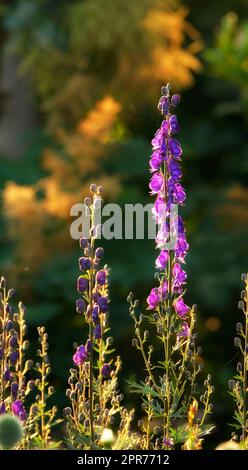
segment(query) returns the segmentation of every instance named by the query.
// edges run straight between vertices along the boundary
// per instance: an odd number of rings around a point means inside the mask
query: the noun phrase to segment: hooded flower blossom
[[[82,292],[83,292],[87,291],[88,287],[88,280],[85,278],[81,276],[80,276],[77,281],[77,291],[81,293]]]
[[[180,298],[176,300],[174,304],[175,310],[178,315],[183,318],[186,316],[190,309],[185,303],[183,299],[184,298]]]
[[[103,365],[101,371],[101,375],[106,378],[109,378],[111,373],[111,369],[110,365],[106,363],[106,364]]]
[[[77,299],[76,302],[76,309],[77,313],[84,313],[85,309],[85,303],[83,299]]]
[[[190,330],[189,326],[187,322],[183,322],[181,326],[181,330],[178,332],[177,337],[177,341],[178,341],[182,338],[187,338],[189,336],[190,332]]]
[[[3,402],[1,402],[0,405],[0,414],[4,414],[6,411],[5,403]]]
[[[25,421],[26,419],[26,411],[23,404],[21,400],[15,400],[12,404],[11,409],[15,416],[20,417],[18,418],[22,421]]]
[[[82,257],[80,257],[79,260],[79,266],[80,270],[89,270],[91,267],[91,262],[90,258]]]
[[[79,366],[81,365],[88,360],[88,354],[84,345],[82,345],[78,347],[75,354],[73,356],[73,361],[75,365]]]
[[[162,250],[156,260],[155,264],[157,269],[161,269],[165,270],[167,264],[169,259],[169,252],[165,250]]]
[[[151,194],[155,194],[160,192],[164,184],[164,179],[162,174],[158,172],[154,173],[151,179],[149,186],[151,190]]]
[[[102,285],[106,284],[107,276],[106,270],[102,269],[103,270],[98,271],[96,275],[96,280],[97,284]]]

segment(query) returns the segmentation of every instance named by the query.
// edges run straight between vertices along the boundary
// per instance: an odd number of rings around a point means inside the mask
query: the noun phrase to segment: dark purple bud
[[[4,414],[6,411],[5,403],[3,402],[1,402],[0,405],[0,414]]]
[[[91,267],[91,260],[88,258],[84,257],[80,257],[79,260],[79,266],[80,270],[89,270]]]
[[[108,301],[107,297],[104,297],[102,296],[98,298],[97,303],[99,305],[101,313],[105,313],[108,312]]]
[[[95,256],[98,258],[102,258],[104,253],[104,251],[102,247],[98,247],[95,252]]]
[[[96,277],[96,282],[100,285],[104,285],[106,282],[107,278],[107,274],[105,270],[101,270],[97,272]]]
[[[84,292],[88,290],[88,281],[87,279],[83,277],[79,277],[77,281],[77,291],[81,293],[82,292]]]
[[[82,237],[81,236],[79,243],[81,248],[84,249],[88,247],[88,240],[86,238]]]
[[[90,197],[86,197],[84,200],[84,204],[87,206],[89,206],[93,203],[92,202]]]
[[[3,380],[8,381],[10,381],[11,377],[11,373],[8,367],[6,367],[4,372],[3,375]]]
[[[92,344],[90,340],[88,339],[86,343],[86,352],[89,354],[92,350]]]
[[[95,339],[101,339],[102,335],[101,329],[101,325],[99,324],[97,324],[94,330],[94,335]]]
[[[9,341],[9,346],[12,348],[16,348],[17,344],[17,338],[15,336],[11,336],[11,337]]]
[[[14,365],[15,365],[18,359],[19,355],[17,351],[14,351],[10,353],[9,358],[11,364]]]
[[[93,298],[94,302],[97,302],[97,304],[100,297],[101,299],[101,296],[98,291],[94,291],[96,292],[93,292]]]
[[[11,385],[11,393],[13,398],[15,399],[17,397],[18,393],[18,384],[17,382],[13,382]]]
[[[97,192],[97,188],[96,184],[92,183],[90,186],[90,191],[93,195],[94,194]]]
[[[85,304],[84,300],[80,299],[77,299],[76,302],[76,312],[79,313],[84,313],[85,309]]]
[[[164,96],[162,96],[159,101],[158,105],[158,109],[160,110],[162,115],[164,115],[164,116],[168,114],[170,106],[170,101],[168,97]]]
[[[4,349],[0,348],[0,360],[4,359],[3,358],[3,350]]]
[[[179,105],[181,99],[179,94],[174,94],[173,96],[172,94],[171,101],[171,105],[174,107],[178,106],[178,103]]]
[[[10,331],[13,327],[13,322],[10,320],[9,319],[5,325],[5,329],[6,331]]]
[[[99,319],[99,306],[97,305],[95,305],[92,310],[92,321],[95,323],[97,323]]]
[[[106,364],[103,365],[101,370],[101,374],[103,377],[108,378],[110,377],[111,369],[110,365],[106,363]]]

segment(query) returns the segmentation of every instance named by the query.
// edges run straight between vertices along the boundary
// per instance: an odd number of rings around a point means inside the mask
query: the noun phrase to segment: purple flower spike
[[[88,354],[84,345],[82,345],[78,347],[76,352],[73,356],[73,361],[75,365],[79,366],[86,362],[88,358]]]
[[[106,364],[103,365],[101,371],[101,375],[105,378],[109,378],[111,373],[111,369],[110,365],[106,363]]]
[[[184,318],[186,316],[190,309],[185,303],[183,299],[181,298],[180,298],[175,301],[174,305],[176,313],[182,318]]]
[[[21,421],[25,421],[26,419],[26,411],[23,404],[21,400],[17,400],[13,402],[11,408],[14,415],[18,416]]]

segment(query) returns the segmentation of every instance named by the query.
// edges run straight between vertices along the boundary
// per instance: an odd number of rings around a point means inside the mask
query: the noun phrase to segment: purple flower
[[[185,259],[189,246],[189,245],[187,242],[185,234],[180,234],[178,237],[175,248],[175,253],[176,259],[182,263],[186,262],[185,261]]]
[[[111,369],[110,365],[106,363],[106,364],[103,365],[101,371],[101,375],[106,378],[109,378],[111,373]]]
[[[156,260],[155,264],[157,269],[165,269],[169,258],[169,252],[165,250],[162,250]]]
[[[73,356],[73,361],[75,365],[79,366],[83,364],[88,358],[88,354],[84,345],[82,345],[78,347],[75,354]]]
[[[106,270],[101,270],[97,272],[96,276],[96,280],[97,284],[102,285],[106,284],[107,276]]]
[[[82,292],[84,292],[88,290],[88,288],[89,284],[87,279],[81,276],[80,276],[77,281],[77,291],[81,293]]]
[[[85,309],[85,303],[83,299],[77,299],[76,302],[76,309],[77,313],[84,313]]]
[[[88,258],[84,257],[80,257],[79,260],[79,266],[80,270],[89,270],[91,267],[91,260]]]
[[[159,150],[161,148],[163,139],[164,139],[164,135],[162,129],[158,129],[156,133],[155,134],[154,139],[153,137],[151,144],[152,142],[153,150]]]
[[[92,352],[93,349],[92,344],[89,338],[86,343],[86,348],[85,348],[87,353],[90,354],[88,353]]]
[[[17,361],[19,356],[18,351],[12,351],[9,356],[9,358],[11,365],[15,365]]]
[[[17,400],[13,402],[11,408],[14,415],[18,416],[21,421],[24,421],[26,418],[26,411],[23,404],[21,400]]]
[[[95,252],[95,253],[96,258],[100,258],[99,259],[103,257],[104,251],[102,247],[98,247]]]
[[[187,277],[186,271],[182,270],[180,263],[176,263],[173,268],[173,271],[172,269],[174,279],[173,286],[173,292],[180,293],[181,293],[182,289],[182,285],[185,284]]]
[[[169,438],[164,438],[163,442],[166,447],[172,448],[174,444],[173,441],[173,439]]]
[[[183,204],[186,198],[186,195],[184,189],[180,183],[175,183],[173,190],[173,196],[174,202],[180,205]]]
[[[171,176],[171,177],[174,181],[178,181],[181,179],[182,175],[182,171],[179,163],[172,158],[168,160],[167,165],[168,171]]]
[[[9,346],[12,348],[16,348],[17,344],[17,338],[15,336],[11,336],[9,342]],[[1,353],[0,355],[0,360],[1,358]]]
[[[95,339],[101,339],[102,335],[101,326],[100,324],[97,324],[94,330],[94,335]]]
[[[171,105],[174,107],[178,106],[178,103],[179,105],[181,99],[179,94],[173,94],[171,98]]]
[[[95,324],[96,323],[99,321],[99,310],[100,310],[98,305],[94,305],[93,309],[92,310],[92,320]]]
[[[178,341],[182,338],[186,338],[188,337],[190,333],[190,329],[188,324],[187,322],[183,322],[181,325],[181,330],[178,332],[177,337],[177,341]]]
[[[4,401],[3,400],[0,404],[0,414],[4,414],[6,411],[6,409]]]
[[[154,173],[150,181],[149,187],[151,190],[151,194],[155,194],[160,192],[164,185],[164,179],[162,174],[158,172],[156,173]]]
[[[158,109],[160,110],[162,115],[164,115],[168,114],[170,106],[170,102],[169,97],[163,96],[162,96],[159,101],[158,105]]]
[[[101,313],[105,313],[108,312],[108,298],[103,296],[100,296],[97,301],[98,306],[99,305]]]
[[[11,373],[8,367],[6,367],[4,372],[3,375],[3,380],[8,381],[11,379]]]
[[[151,172],[158,171],[163,161],[164,157],[161,151],[155,150],[152,155],[150,160],[150,164]]]
[[[152,209],[152,213],[155,220],[158,223],[165,220],[166,219],[167,211],[167,207],[163,197],[159,196],[158,196]]]
[[[178,298],[174,303],[175,310],[178,315],[182,318],[184,318],[187,313],[188,313],[190,309],[185,303],[183,299],[184,298]]]
[[[160,287],[151,289],[151,291],[147,299],[148,306],[148,310],[157,308],[161,301],[165,300],[167,292],[167,287],[165,283],[164,283],[163,287]]]
[[[181,130],[180,129],[177,119],[176,115],[172,115],[169,120],[170,127],[171,133],[177,133]]]
[[[169,141],[169,149],[171,153],[171,154],[175,159],[179,159],[180,161],[180,157],[182,154],[182,149],[180,144],[176,139],[170,138]]]
[[[86,238],[82,237],[81,239],[80,237],[79,243],[81,248],[84,249],[88,247],[88,240]]]

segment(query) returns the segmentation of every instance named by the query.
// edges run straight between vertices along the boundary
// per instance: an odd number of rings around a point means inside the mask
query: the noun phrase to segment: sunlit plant
[[[132,344],[141,352],[146,370],[145,380],[140,384],[131,381],[132,390],[142,395],[143,401],[142,408],[147,418],[140,421],[140,428],[143,433],[143,448],[171,449],[181,442],[186,442],[188,433],[192,433],[192,420],[189,426],[184,422],[194,402],[194,410],[198,407],[196,399],[198,393],[197,380],[203,365],[200,356],[201,349],[196,345],[196,306],[190,308],[184,301],[187,275],[183,267],[189,246],[182,217],[173,211],[173,205],[182,206],[186,199],[186,193],[181,183],[182,171],[180,164],[182,157],[182,148],[175,136],[180,129],[175,110],[180,101],[179,94],[170,95],[169,85],[162,87],[162,96],[159,101],[158,108],[164,118],[152,141],[152,154],[150,160],[150,194],[156,197],[152,212],[158,228],[155,247],[160,251],[155,261],[157,286],[153,287],[147,299],[147,310],[139,315],[135,314],[138,304],[131,294],[128,299],[130,303],[130,313],[135,325],[135,337]],[[203,406],[198,413],[197,424],[194,428],[195,439],[199,448],[199,437],[210,431],[205,423],[207,415],[212,411],[210,396],[213,390],[209,377],[204,383],[205,390],[199,399]],[[159,347],[160,359],[154,363],[154,353]],[[170,232],[175,244],[168,246]],[[152,338],[155,330],[156,337],[155,345]]]
[[[87,197],[84,202],[87,216],[89,217],[90,227],[88,238],[81,237],[80,246],[84,253],[79,259],[79,268],[82,272],[77,281],[77,290],[81,297],[76,300],[76,310],[82,317],[82,323],[86,323],[88,330],[88,336],[85,344],[77,345],[73,358],[74,367],[70,369],[69,386],[66,393],[71,405],[65,409],[64,413],[67,418],[67,432],[69,445],[73,447],[95,448],[104,447],[102,437],[105,429],[110,429],[114,424],[118,425],[115,439],[112,443],[112,448],[122,448],[129,447],[132,441],[129,430],[133,415],[133,411],[127,411],[121,404],[123,397],[118,388],[118,376],[121,366],[120,356],[114,357],[113,338],[109,335],[109,268],[105,264],[101,269],[100,264],[104,253],[102,247],[97,247],[96,242],[102,228],[95,221],[95,213],[100,202],[103,188],[92,184],[90,188],[92,197]]]

